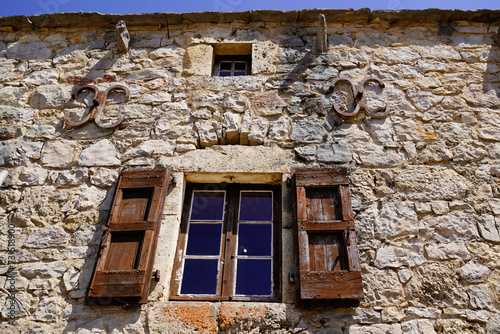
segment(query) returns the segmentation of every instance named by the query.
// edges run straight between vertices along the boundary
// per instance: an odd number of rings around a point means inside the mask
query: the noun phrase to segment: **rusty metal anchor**
[[[382,118],[386,117],[389,113],[389,106],[387,103],[385,107],[378,110],[372,110],[368,108],[366,99],[365,90],[364,88],[366,84],[373,83],[377,84],[381,89],[385,89],[385,85],[380,79],[373,77],[368,77],[370,78],[363,79],[359,85],[355,84],[351,79],[345,78],[337,78],[333,80],[330,87],[330,91],[333,91],[338,83],[346,83],[350,85],[354,99],[355,109],[351,112],[341,110],[338,105],[334,101],[333,106],[335,111],[339,114],[343,116],[348,118],[353,117],[362,109],[369,115],[373,118]]]
[[[332,81],[330,88],[330,91],[333,91],[338,83],[345,83],[350,84],[352,92],[355,102],[355,107],[354,111],[350,112],[346,111],[342,111],[337,104],[334,101],[333,105],[336,112],[345,117],[353,117],[359,112],[360,106],[358,102],[358,101],[360,97],[357,86],[351,79],[345,78],[337,78]]]
[[[92,85],[85,85],[74,88],[71,95],[72,99],[76,99],[78,97],[79,93],[85,90],[89,90],[94,92],[94,96],[88,112],[84,119],[78,122],[72,122],[69,118],[69,112],[66,113],[64,117],[64,121],[68,128],[75,128],[83,126],[92,120],[95,121],[96,125],[102,128],[108,129],[112,129],[117,127],[121,124],[125,117],[121,114],[116,122],[109,124],[103,124],[101,121],[101,115],[102,113],[109,94],[113,91],[122,91],[125,95],[125,101],[130,97],[130,92],[127,87],[120,85],[116,85],[109,88],[104,91],[99,91],[99,89]]]
[[[361,100],[359,101],[359,105],[364,109],[367,114],[374,118],[382,118],[386,117],[389,113],[389,104],[387,104],[384,108],[377,110],[374,111],[369,109],[367,105],[366,99],[366,95],[364,95],[364,86],[368,83],[372,82],[377,84],[381,89],[385,89],[385,84],[380,80],[378,78],[370,77],[361,81],[359,89],[359,92],[362,96]]]

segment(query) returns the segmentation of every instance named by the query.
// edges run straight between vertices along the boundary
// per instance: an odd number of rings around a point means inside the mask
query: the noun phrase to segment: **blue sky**
[[[418,9],[435,8],[468,10],[483,9],[500,9],[500,0],[457,0],[453,1],[423,0],[360,0],[356,1],[350,0],[288,0],[284,1],[270,0],[183,0],[179,1],[139,0],[132,1],[122,0],[4,0],[0,10],[0,16],[44,14],[58,12],[95,12],[121,14],[134,13],[174,12],[225,11],[242,11],[256,9],[267,9],[294,10],[308,8],[331,8],[335,9],[350,8],[358,9],[362,8],[379,9]]]

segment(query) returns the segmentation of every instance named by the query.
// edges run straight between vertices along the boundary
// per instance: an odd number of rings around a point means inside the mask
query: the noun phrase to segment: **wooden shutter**
[[[363,298],[360,265],[355,232],[347,172],[345,168],[321,168],[307,169],[295,169],[294,179],[296,188],[300,276],[300,290],[301,298],[305,300],[322,299],[359,299]]]
[[[146,303],[148,296],[154,260],[166,194],[170,177],[170,170],[159,169],[157,170],[129,171],[123,172],[120,176],[109,219],[102,240],[100,254],[89,290],[88,297],[99,298],[127,298],[127,302],[133,302]]]

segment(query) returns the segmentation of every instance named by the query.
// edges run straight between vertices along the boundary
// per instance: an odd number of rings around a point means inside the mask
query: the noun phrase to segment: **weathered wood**
[[[305,231],[299,231],[298,233],[299,247],[299,257],[300,271],[302,272],[309,271],[311,267],[310,268],[310,263],[309,246],[308,233]]]
[[[147,216],[149,211],[152,194],[152,189],[122,189],[122,196],[119,208],[118,216],[116,217],[116,221],[122,223],[126,223],[134,221],[144,221]]]
[[[300,285],[302,299],[362,299],[362,288],[359,257],[356,242],[351,201],[345,168],[325,168],[323,169],[295,169],[295,179],[297,203],[299,263],[301,276]]]
[[[324,221],[318,222],[312,221],[314,222],[303,222],[298,224],[299,230],[316,231],[342,231],[346,229],[353,229],[354,225],[353,221]]]
[[[349,268],[352,270],[360,270],[360,265],[359,256],[356,238],[356,234],[354,230],[349,232],[347,250],[349,261]]]
[[[352,207],[350,192],[348,186],[340,186],[340,194],[342,206],[342,215],[343,215],[342,219],[345,220],[353,220],[354,218]]]
[[[114,284],[138,284],[142,283],[144,276],[145,272],[142,270],[122,271],[114,270],[110,270],[105,272],[97,272],[95,280],[95,284],[99,285]]]
[[[347,169],[343,167],[335,167],[333,168],[298,168],[294,170],[296,186],[313,187],[318,187],[335,185],[344,184],[348,185],[349,183],[347,176]]]
[[[89,293],[89,297],[99,298],[114,297],[135,297],[141,294],[141,292],[144,288],[144,284],[140,283],[141,284],[123,284],[101,285],[93,285],[92,289]]]
[[[110,231],[117,231],[115,232],[121,231],[125,232],[126,231],[134,231],[149,230],[153,230],[155,227],[155,222],[153,221],[134,221],[132,222],[124,223],[120,222],[116,223],[110,223],[108,227],[109,227]]]
[[[307,206],[306,191],[304,187],[297,187],[296,191],[297,195],[297,218],[299,222],[303,222],[307,221]]]
[[[304,175],[296,178],[296,182],[297,186],[312,187],[320,187],[336,185],[345,184],[349,184],[347,177],[343,175],[335,175],[320,173],[322,174]]]
[[[301,289],[300,293],[302,299],[359,299],[363,298],[361,272],[359,271],[336,271],[327,273],[321,272],[308,272],[301,274],[300,278],[301,284]]]
[[[88,296],[93,297],[140,297],[139,303],[147,302],[158,236],[161,223],[161,218],[170,176],[170,170],[150,170],[142,171],[123,172],[120,177],[112,207],[107,229],[101,247],[101,253],[96,266]]]
[[[104,270],[124,270],[135,269],[137,264],[138,256],[143,237],[141,234],[125,233],[112,233],[111,241],[108,247],[106,264]]]

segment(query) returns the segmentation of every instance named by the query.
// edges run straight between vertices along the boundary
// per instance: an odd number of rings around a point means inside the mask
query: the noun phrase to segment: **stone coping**
[[[366,8],[357,10],[351,9],[308,9],[288,11],[272,10],[258,10],[235,12],[221,12],[215,11],[184,13],[163,13],[129,14],[122,15],[114,14],[103,14],[96,12],[87,12],[59,13],[28,16],[23,15],[0,17],[0,30],[30,28],[34,29],[47,28],[87,26],[98,26],[115,25],[120,20],[124,20],[128,26],[163,26],[185,23],[219,23],[240,22],[244,23],[257,22],[299,22],[316,21],[319,14],[324,14],[328,22],[369,22],[376,19],[384,20],[392,23],[400,21],[409,22],[423,22],[427,21],[440,22],[462,21],[500,23],[500,10],[490,10],[486,9],[473,11],[435,9],[417,10],[371,10]]]

